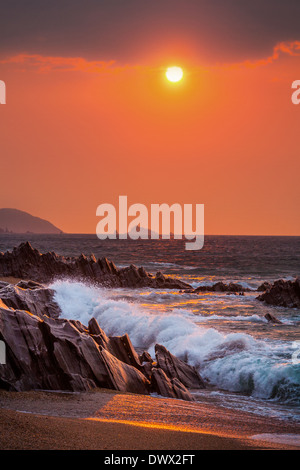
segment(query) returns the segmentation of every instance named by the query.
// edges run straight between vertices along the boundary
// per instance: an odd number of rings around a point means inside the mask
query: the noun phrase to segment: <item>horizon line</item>
[[[54,236],[73,235],[84,235],[95,236],[97,239],[97,234],[88,232],[67,232],[61,231],[61,233],[37,233],[31,232],[33,233],[23,232],[25,233],[17,232],[8,232],[0,233],[0,236],[4,236],[25,235],[29,236],[34,235],[40,236],[41,235],[50,235]],[[229,237],[300,237],[300,235],[274,234],[215,234],[205,234],[204,237],[218,236]],[[147,239],[139,239],[131,241],[146,240],[144,241],[151,240],[159,240],[157,239],[153,239],[150,237]],[[178,241],[185,240],[185,236],[183,234],[181,239],[177,239]],[[173,239],[174,235],[173,233],[170,239]],[[120,240],[119,238],[110,240]],[[122,240],[131,240],[130,238]],[[159,236],[161,237],[162,235],[160,232]],[[164,239],[165,241],[170,240],[168,239]],[[100,241],[105,241],[104,239]]]

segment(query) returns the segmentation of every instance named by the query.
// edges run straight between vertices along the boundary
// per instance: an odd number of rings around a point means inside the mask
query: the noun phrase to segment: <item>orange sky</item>
[[[0,60],[0,79],[6,82],[8,103],[0,108],[1,169],[0,207],[14,207],[49,220],[66,232],[95,233],[97,221],[95,208],[102,203],[117,203],[119,195],[127,195],[130,203],[205,203],[205,234],[263,234],[300,235],[299,202],[299,139],[300,107],[291,103],[291,83],[299,77],[299,43],[275,46],[268,57],[256,61],[214,65],[201,62],[197,56],[178,54],[175,64],[184,67],[184,80],[178,84],[167,83],[164,74],[165,68],[173,63],[165,51],[144,59],[143,64],[120,65],[116,63],[91,61],[81,58],[12,55]]]

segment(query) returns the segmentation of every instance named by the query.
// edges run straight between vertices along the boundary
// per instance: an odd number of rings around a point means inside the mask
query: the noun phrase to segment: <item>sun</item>
[[[175,82],[179,82],[183,77],[183,71],[181,67],[175,66],[174,66],[167,68],[167,69],[165,74],[168,80],[175,83]]]

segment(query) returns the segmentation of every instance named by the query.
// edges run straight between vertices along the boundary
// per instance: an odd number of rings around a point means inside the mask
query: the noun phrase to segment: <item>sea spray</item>
[[[51,287],[55,290],[55,299],[62,311],[62,317],[79,320],[86,325],[91,317],[95,317],[100,325],[108,335],[121,335],[128,333],[134,345],[147,349],[154,356],[154,345],[158,343],[162,344],[174,354],[197,368],[203,376],[213,385],[221,389],[245,394],[264,399],[274,399],[293,404],[300,403],[300,364],[293,364],[291,360],[292,346],[290,342],[280,342],[257,340],[247,333],[233,333],[226,335],[212,328],[196,324],[189,315],[179,311],[164,314],[146,311],[138,305],[122,300],[114,300],[110,298],[111,291],[82,283],[65,280],[54,282]]]

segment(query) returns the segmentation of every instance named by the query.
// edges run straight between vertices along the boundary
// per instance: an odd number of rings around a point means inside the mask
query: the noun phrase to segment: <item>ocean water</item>
[[[197,400],[210,402],[220,406],[244,410],[248,412],[300,423],[300,357],[298,362],[297,352],[300,348],[300,310],[268,306],[256,300],[258,293],[254,291],[262,282],[280,279],[293,279],[299,274],[300,262],[300,237],[206,237],[204,248],[197,252],[185,251],[183,241],[101,241],[92,235],[39,236],[35,235],[0,235],[0,252],[11,248],[28,239],[33,246],[44,252],[50,250],[65,255],[94,254],[98,257],[106,256],[121,267],[131,264],[144,267],[151,272],[161,271],[187,281],[195,287],[220,281],[241,283],[252,290],[243,296],[214,293],[186,294],[173,290],[139,289],[105,289],[67,279],[55,281],[52,286],[64,317],[79,320],[86,325],[93,315],[108,335],[120,335],[128,333],[135,347],[147,349],[154,357],[154,344],[163,344],[174,354],[196,367],[209,384],[209,389],[202,391],[193,391]],[[282,321],[282,325],[270,325],[263,316],[268,312],[273,313]]]

